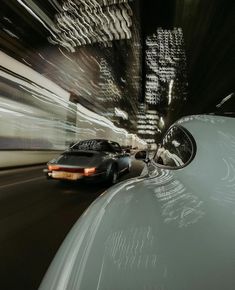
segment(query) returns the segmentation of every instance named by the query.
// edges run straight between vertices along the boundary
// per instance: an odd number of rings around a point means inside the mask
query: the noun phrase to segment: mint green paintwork
[[[207,116],[191,116],[180,120],[179,124],[187,129],[194,136],[197,146],[196,156],[190,164],[183,168],[176,170],[162,169],[152,162],[149,166],[147,175],[120,183],[109,189],[92,204],[74,226],[59,250],[41,285],[40,290],[72,290],[76,289],[83,290],[97,289],[118,290],[130,289],[167,290],[235,290],[235,119],[223,117]]]

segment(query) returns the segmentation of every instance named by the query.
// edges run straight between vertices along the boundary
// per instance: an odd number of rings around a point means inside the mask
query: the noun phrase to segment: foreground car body
[[[130,155],[122,151],[122,150],[119,144],[115,142],[101,139],[95,139],[91,140],[86,140],[76,143],[68,150],[55,159],[47,163],[48,169],[44,170],[48,178],[63,180],[73,180],[73,181],[81,179],[96,180],[106,180],[115,183],[119,174],[123,171],[130,169]]]
[[[121,183],[111,188],[96,200],[76,223],[62,245],[50,267],[39,289],[152,289],[183,290],[230,290],[235,289],[234,271],[235,267],[235,156],[235,119],[211,116],[195,116],[181,119],[177,125],[189,138],[188,145],[193,147],[191,153],[178,138],[170,141],[178,151],[182,145],[183,154],[180,158],[167,147],[167,143],[173,135],[171,128],[163,146],[167,151],[160,150],[153,161],[148,165],[148,174]],[[161,164],[156,164],[161,155]]]

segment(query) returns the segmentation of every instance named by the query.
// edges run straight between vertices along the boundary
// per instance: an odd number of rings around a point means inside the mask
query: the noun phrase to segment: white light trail
[[[27,5],[21,0],[17,0],[17,2],[21,5],[36,19],[54,36],[55,34],[53,33],[57,32],[55,28],[54,29],[54,24],[47,16],[34,2],[30,1],[31,7],[30,7]],[[38,13],[41,17],[41,18],[36,14]],[[37,13],[33,12],[36,11]],[[54,30],[56,31],[53,31]]]
[[[170,105],[172,100],[172,89],[174,81],[175,80],[171,80],[169,86],[168,101],[168,105]]]
[[[0,60],[1,66],[15,73],[23,78],[25,78],[29,81],[28,84],[31,80],[32,83],[36,84],[41,87],[44,88],[65,100],[69,100],[70,96],[70,94],[53,82],[35,71],[31,68],[24,64],[16,60],[4,53],[4,52],[0,51]],[[8,78],[16,82],[18,82],[22,84],[23,80],[21,80],[18,78],[13,77],[13,75],[7,74],[3,72],[0,72],[3,77],[4,73],[4,77]],[[16,78],[19,81],[15,81]]]
[[[234,92],[230,94],[224,98],[222,100],[219,104],[216,105],[217,108],[221,107],[221,106],[231,98],[234,96]]]

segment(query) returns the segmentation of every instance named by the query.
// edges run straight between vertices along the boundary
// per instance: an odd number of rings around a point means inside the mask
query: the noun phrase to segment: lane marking
[[[21,173],[27,171],[33,170],[37,170],[41,169],[46,168],[46,166],[42,164],[43,165],[33,166],[29,166],[21,168],[7,169],[0,169],[0,175],[6,175],[12,173]]]
[[[25,180],[12,183],[3,185],[0,185],[0,189],[3,189],[9,187],[18,185],[26,183],[33,181],[39,180],[41,179],[45,179],[45,178],[44,176],[40,176],[40,177],[33,178]]]

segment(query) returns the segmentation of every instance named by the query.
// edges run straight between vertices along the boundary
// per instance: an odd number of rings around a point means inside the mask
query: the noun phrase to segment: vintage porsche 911
[[[235,289],[235,128],[235,118],[207,115],[185,117],[177,122],[169,129],[153,159],[147,164],[142,176],[124,181],[110,188],[91,205],[73,227],[54,259],[41,284],[40,290],[112,289],[191,290],[230,290]],[[146,158],[146,152],[136,153],[136,158]]]
[[[123,151],[118,143],[112,141],[100,139],[93,139],[91,140],[84,140],[74,144],[66,151],[56,158],[47,163],[47,167],[44,171],[49,179],[66,180],[73,180],[73,181],[81,179],[92,180],[103,180],[111,183],[112,184],[116,183],[118,177],[121,172],[130,170],[131,162],[130,155]]]

